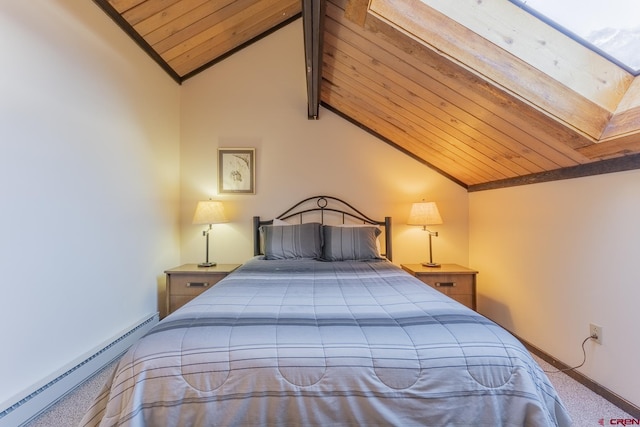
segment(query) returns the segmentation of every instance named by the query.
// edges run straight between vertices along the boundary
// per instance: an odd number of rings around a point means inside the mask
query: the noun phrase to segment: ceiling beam
[[[475,192],[524,185],[528,185],[561,180],[578,178],[603,174],[613,173],[640,169],[640,154],[636,153],[619,157],[594,162],[590,163],[527,175],[468,186],[468,192]]]
[[[326,9],[325,0],[302,0],[302,7],[306,72],[307,91],[308,99],[308,119],[318,119],[320,100],[320,93],[322,77],[322,67],[323,41],[325,10]]]

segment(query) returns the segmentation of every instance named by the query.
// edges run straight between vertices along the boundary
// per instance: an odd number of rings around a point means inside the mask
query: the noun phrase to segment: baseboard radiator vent
[[[95,350],[91,351],[84,356],[79,358],[80,362],[71,364],[52,375],[51,380],[42,385],[37,385],[4,403],[0,408],[0,427],[13,427],[23,425],[37,416],[85,381],[91,377],[112,361],[121,355],[134,343],[151,329],[159,320],[159,314],[155,313],[147,316],[100,346]]]

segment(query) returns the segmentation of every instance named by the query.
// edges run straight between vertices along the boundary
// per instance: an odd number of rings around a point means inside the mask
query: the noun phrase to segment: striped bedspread
[[[434,290],[387,261],[361,262],[324,262],[308,260],[263,260],[255,258],[182,308],[166,318],[125,354],[111,379],[81,423],[87,426],[414,426],[569,426],[570,420],[552,385],[524,347],[508,332],[482,316]]]

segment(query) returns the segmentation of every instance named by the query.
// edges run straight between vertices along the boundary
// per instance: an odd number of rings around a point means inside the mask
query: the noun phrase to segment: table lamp
[[[432,236],[438,236],[438,232],[429,231],[426,227],[429,225],[433,225],[442,224],[443,222],[435,202],[423,202],[413,203],[407,223],[410,225],[417,225],[422,226],[424,231],[428,232],[429,242],[429,261],[421,263],[423,266],[432,267],[440,267],[441,265],[433,262],[432,253]]]
[[[207,224],[209,225],[208,229],[204,230],[202,235],[206,237],[206,257],[205,262],[198,264],[198,267],[211,267],[216,265],[216,262],[209,262],[209,235],[212,230],[212,224],[224,223],[228,221],[225,215],[223,203],[219,201],[208,200],[206,201],[199,201],[195,211],[192,223],[195,225],[200,225]]]

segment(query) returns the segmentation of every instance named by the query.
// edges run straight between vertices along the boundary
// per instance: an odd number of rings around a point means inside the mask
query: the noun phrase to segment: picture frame
[[[255,194],[255,148],[218,148],[218,194]]]

